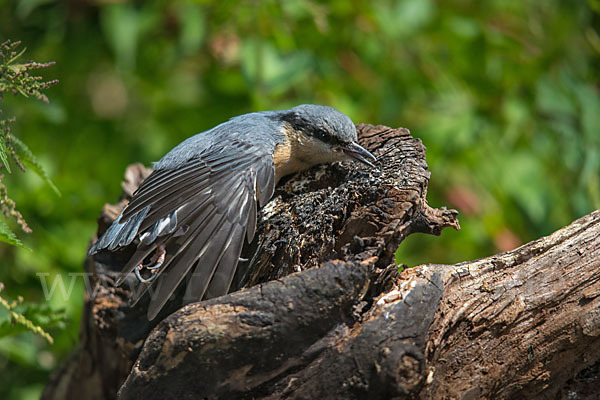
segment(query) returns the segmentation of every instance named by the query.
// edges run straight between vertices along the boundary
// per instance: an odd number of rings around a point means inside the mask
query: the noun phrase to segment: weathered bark
[[[433,380],[421,393],[422,398],[511,398],[520,399],[568,397],[561,389],[569,379],[576,377],[578,372],[600,360],[600,211],[596,211],[547,237],[532,242],[513,251],[476,261],[449,266],[431,265],[412,271],[412,278],[419,283],[437,273],[443,276],[443,298],[427,334],[426,356]],[[600,395],[600,380],[597,380],[598,390],[595,396]]]
[[[563,386],[581,370],[600,359],[600,212],[596,212],[549,236],[512,251],[485,259],[457,265],[428,265],[413,269],[393,278],[393,287],[382,293],[364,314],[350,308],[360,300],[361,284],[368,275],[369,262],[327,264],[318,269],[209,302],[191,305],[167,319],[153,331],[121,391],[122,399],[144,399],[157,397],[192,398],[197,395],[210,398],[288,398],[292,399],[417,397],[427,399],[459,398],[464,399],[515,399],[556,398]],[[322,291],[316,298],[325,300],[326,307],[309,294],[316,290]]]
[[[458,228],[455,210],[431,209],[425,201],[429,177],[423,145],[406,130],[360,125],[360,143],[381,158],[378,172],[349,163],[316,168],[285,181],[259,218],[258,238],[244,249],[249,275],[239,274],[236,285],[249,288],[215,299],[181,307],[177,299],[152,323],[145,319],[144,301],[134,308],[127,307],[128,288],[114,289],[112,282],[127,253],[87,260],[86,267],[97,277],[94,296],[87,296],[79,350],[55,376],[44,392],[45,399],[74,398],[116,398],[128,399],[179,398],[450,398],[566,398],[565,383],[571,391],[578,372],[600,359],[600,212],[594,213],[551,235],[513,251],[481,260],[454,265],[425,265],[397,274],[393,254],[399,243],[412,232],[440,233],[447,226]],[[138,167],[129,170],[125,193],[130,194],[148,171]],[[98,225],[100,234],[125,203],[106,208]]]

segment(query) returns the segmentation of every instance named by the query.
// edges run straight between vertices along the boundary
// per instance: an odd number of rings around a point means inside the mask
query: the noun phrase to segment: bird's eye
[[[322,141],[326,142],[328,141],[327,139],[329,136],[327,132],[323,129],[317,129],[315,133],[315,136]]]

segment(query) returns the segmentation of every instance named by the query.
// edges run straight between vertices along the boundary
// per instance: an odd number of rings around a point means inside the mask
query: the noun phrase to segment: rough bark
[[[455,210],[429,208],[426,199],[428,176],[424,146],[405,129],[359,125],[360,143],[380,158],[380,170],[369,170],[351,163],[318,167],[289,179],[279,187],[273,200],[260,213],[257,239],[243,250],[243,257],[249,259],[235,283],[244,290],[181,308],[176,298],[154,323],[146,320],[143,300],[134,308],[127,307],[128,288],[114,288],[112,282],[128,252],[86,260],[86,268],[97,278],[93,293],[88,293],[82,322],[80,348],[54,376],[43,396],[47,399],[81,398],[120,398],[124,399],[201,398],[370,398],[559,398],[579,389],[578,382],[591,382],[578,372],[600,360],[600,257],[600,212],[596,212],[551,235],[510,252],[458,265],[425,265],[396,274],[393,252],[404,238],[415,231],[437,234],[446,226],[458,228]],[[99,234],[108,226],[148,171],[140,166],[127,169],[124,200],[116,206],[106,206],[99,222]]]
[[[513,251],[475,261],[452,266],[428,265],[411,272],[415,280],[430,279],[432,274],[441,273],[443,282],[442,300],[427,334],[426,356],[432,379],[420,394],[424,398],[515,398],[572,398],[562,388],[582,370],[600,360],[600,211],[596,211],[547,237],[532,242]],[[596,380],[596,398],[600,393],[600,380]]]

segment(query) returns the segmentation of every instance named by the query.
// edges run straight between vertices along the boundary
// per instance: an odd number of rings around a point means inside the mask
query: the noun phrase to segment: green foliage
[[[4,175],[0,175],[0,210],[6,218],[12,217],[25,233],[30,233],[31,230],[24,219],[20,212],[16,209],[16,205],[14,201],[8,197],[6,186],[3,183]],[[0,219],[0,242],[3,242],[23,248],[25,248],[6,224]]]
[[[23,244],[19,240],[5,223],[1,220],[0,221],[0,241],[11,244],[12,245],[24,248]]]
[[[59,198],[32,174],[5,176],[12,197],[37,233],[22,239],[34,252],[6,246],[0,248],[0,277],[10,297],[43,298],[37,272],[47,273],[50,279],[80,270],[102,203],[117,200],[121,190],[119,183],[126,165],[135,161],[150,163],[188,136],[244,112],[288,107],[304,102],[332,105],[351,116],[354,121],[407,127],[425,143],[431,176],[429,204],[459,208],[462,231],[444,231],[441,237],[410,235],[397,252],[398,263],[413,265],[426,262],[452,263],[494,254],[545,235],[600,206],[599,95],[600,62],[599,1],[525,0],[521,1],[345,0],[228,1],[130,1],[73,3],[11,0],[0,5],[0,37],[17,37],[27,43],[34,59],[56,59],[61,85],[49,89],[53,103],[32,102],[20,97],[6,105],[17,119],[12,125],[64,194]],[[0,339],[0,398],[20,398],[27,389],[40,390],[50,370],[74,348],[85,283],[78,279],[70,296],[50,296],[52,308],[64,308],[70,322],[65,332],[53,332],[54,346],[25,335]]]
[[[48,98],[41,92],[59,81],[42,82],[42,77],[29,75],[31,70],[48,67],[55,63],[48,63],[43,64],[34,62],[16,63],[24,53],[26,49],[18,50],[20,43],[8,40],[0,44],[0,102],[4,97],[4,93],[20,94],[25,97],[31,96],[48,103]],[[37,174],[58,194],[58,190],[28,147],[11,133],[10,124],[15,123],[15,118],[0,120],[0,169],[5,168],[11,174],[9,155],[21,170],[25,171],[27,166]],[[15,202],[8,197],[6,186],[2,182],[4,176],[0,175],[0,209],[6,218],[13,217],[24,232],[32,232],[20,212],[16,210]],[[7,225],[0,220],[0,242],[4,242],[15,246],[24,247]],[[0,118],[3,112],[0,108]]]
[[[64,315],[51,309],[47,304],[41,304],[27,303],[23,302],[23,298],[19,297],[17,301],[9,302],[0,295],[0,338],[25,332],[33,332],[39,335],[45,339],[52,345],[54,339],[44,329],[43,327],[59,325],[64,322]],[[2,283],[0,283],[0,293],[4,287]]]
[[[0,295],[0,339],[9,336],[30,332],[43,337],[50,345],[54,342],[52,337],[44,328],[48,326],[58,326],[64,321],[64,315],[51,309],[48,304],[25,303],[22,296],[18,296],[18,301],[10,301]],[[0,101],[4,100],[4,93],[10,93],[27,97],[33,97],[48,103],[48,98],[41,92],[58,81],[43,82],[41,77],[29,75],[29,71],[49,66],[53,63],[41,64],[32,62],[22,63],[16,63],[26,50],[17,50],[19,42],[6,41],[0,45]],[[11,174],[9,156],[22,172],[29,168],[38,175],[58,194],[58,190],[33,154],[25,144],[12,134],[10,124],[15,123],[15,118],[0,119],[0,169],[5,168],[7,172]],[[30,233],[31,230],[21,214],[16,208],[15,202],[8,197],[7,189],[3,182],[4,175],[0,175],[0,208],[5,218],[13,218],[25,233]],[[15,235],[4,221],[0,220],[0,241],[23,249],[27,249]],[[5,288],[0,281],[0,292]],[[0,118],[3,112],[0,108]]]
[[[56,195],[60,196],[60,192],[48,175],[41,164],[28,147],[19,139],[13,136],[11,138],[12,143],[11,144],[14,152],[17,158],[22,165],[37,174],[56,194]]]
[[[17,63],[20,57],[25,53],[26,49],[17,50],[21,43],[8,40],[0,45],[0,93],[11,92],[14,94],[20,94],[26,97],[32,96],[47,103],[49,98],[41,91],[57,83],[57,80],[45,82],[42,81],[42,77],[36,76],[32,76],[28,73],[33,69],[45,68],[55,64],[54,62],[44,63],[29,62],[21,64]]]

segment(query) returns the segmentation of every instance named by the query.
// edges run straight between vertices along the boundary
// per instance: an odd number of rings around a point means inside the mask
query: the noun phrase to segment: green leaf
[[[21,298],[15,302],[10,302],[6,299],[0,296],[0,328],[0,338],[30,331],[35,333],[43,337],[52,345],[53,339],[45,329],[50,327],[63,325],[65,319],[63,310],[52,310],[47,304],[23,303]]]
[[[4,135],[0,135],[0,159],[6,168],[9,173],[11,172],[10,166],[8,162],[7,152]]]
[[[62,196],[60,192],[45,171],[42,166],[37,159],[30,150],[22,141],[15,137],[11,136],[13,147],[18,155],[22,163],[29,168],[39,176],[46,183],[47,183],[58,196]]]
[[[0,242],[4,242],[9,244],[29,250],[26,246],[24,246],[21,242],[14,234],[6,224],[1,220],[0,221]]]

